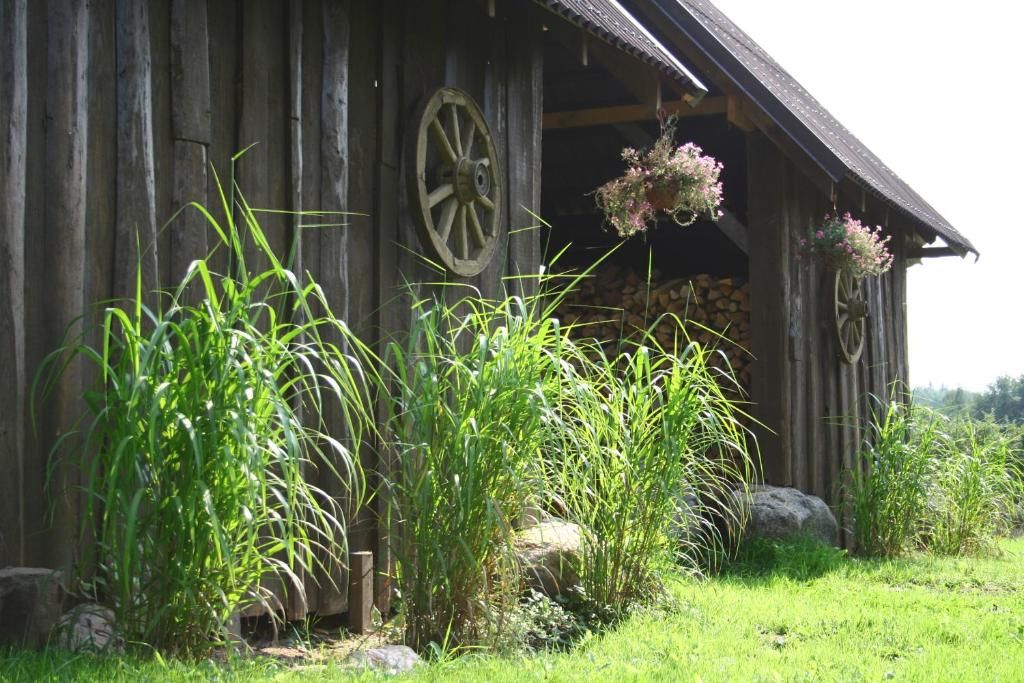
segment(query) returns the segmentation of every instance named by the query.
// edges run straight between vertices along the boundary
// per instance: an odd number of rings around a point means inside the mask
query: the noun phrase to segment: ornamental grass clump
[[[910,406],[898,400],[894,392],[887,402],[874,396],[872,411],[856,466],[850,471],[847,491],[852,507],[854,536],[857,550],[863,554],[877,556],[894,556],[919,546],[923,522],[927,512],[931,470],[931,459],[941,436],[938,422],[933,416],[912,411]]]
[[[662,351],[653,336],[659,319],[638,344],[630,344],[623,355],[607,355],[598,342],[578,343],[563,353],[574,357],[560,366],[558,393],[552,397],[558,419],[550,422],[550,444],[544,451],[549,487],[571,520],[583,529],[583,549],[579,574],[586,596],[620,616],[633,605],[651,598],[658,588],[657,572],[680,558],[697,570],[708,558],[719,555],[728,541],[717,529],[740,529],[745,506],[737,505],[735,496],[744,497],[759,463],[747,448],[753,441],[743,423],[744,413],[723,389],[723,384],[735,386],[734,378],[710,367],[715,351],[693,342],[680,344],[678,352]],[[679,338],[685,342],[683,321],[673,317]],[[684,503],[687,496],[700,502],[696,506]]]
[[[703,214],[717,219],[722,198],[722,184],[719,180],[723,165],[710,156],[704,155],[702,149],[690,142],[677,147],[674,142],[674,125],[669,123],[651,148],[642,152],[629,147],[623,150],[622,157],[628,167],[624,175],[609,181],[596,190],[596,203],[604,213],[607,224],[624,238],[646,230],[656,222],[660,212],[669,216],[681,226],[691,225]]]
[[[390,343],[388,364],[395,372],[385,427],[392,458],[390,497],[394,524],[393,548],[400,567],[398,579],[404,615],[406,644],[423,652],[432,644],[446,648],[478,646],[501,639],[519,599],[521,584],[512,546],[513,529],[528,501],[532,501],[541,488],[540,466],[545,420],[561,334],[556,321],[534,309],[540,299],[513,297],[495,301],[474,295],[450,304],[442,294],[413,303],[411,328],[405,341]]]
[[[810,257],[818,259],[828,268],[834,270],[845,270],[857,278],[868,276],[878,276],[888,271],[892,267],[893,257],[887,246],[892,236],[883,236],[881,226],[876,226],[873,230],[852,217],[848,212],[841,217],[827,214],[822,225],[811,232],[809,236],[801,240],[801,247]]]
[[[365,389],[375,381],[364,375],[368,354],[342,321],[336,320],[321,289],[311,278],[297,275],[280,262],[261,231],[257,214],[238,194],[228,198],[221,190],[221,221],[197,203],[183,209],[201,212],[217,245],[211,256],[194,261],[176,289],[158,294],[161,307],[150,308],[138,274],[134,298],[106,308],[98,347],[78,339],[50,356],[39,378],[43,399],[67,363],[84,361],[96,367],[96,383],[86,396],[91,415],[78,435],[69,435],[55,447],[54,456],[73,460],[82,468],[86,503],[82,527],[83,547],[90,549],[82,565],[94,567],[94,575],[83,577],[89,596],[113,608],[120,637],[177,654],[199,656],[227,639],[231,615],[258,604],[273,615],[283,608],[266,585],[283,586],[294,597],[304,598],[304,582],[331,576],[347,559],[346,532],[348,509],[336,496],[357,507],[364,496],[364,481],[356,452],[372,425],[372,404]],[[231,260],[231,269],[217,274],[213,264]],[[329,410],[337,416],[329,431],[324,416]],[[254,260],[268,264],[264,270],[249,270]]]

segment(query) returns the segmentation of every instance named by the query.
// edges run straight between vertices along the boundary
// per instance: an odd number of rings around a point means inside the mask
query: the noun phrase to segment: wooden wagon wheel
[[[406,165],[410,209],[416,223],[420,240],[430,257],[438,259],[449,271],[464,277],[474,276],[486,267],[494,255],[500,234],[502,191],[500,169],[495,146],[481,110],[468,94],[455,88],[440,88],[421,102],[413,121],[408,141]]]
[[[838,270],[835,276],[835,291],[834,304],[837,338],[844,361],[852,365],[860,359],[865,339],[865,322],[868,315],[867,304],[864,298],[862,280],[854,277],[844,270]]]

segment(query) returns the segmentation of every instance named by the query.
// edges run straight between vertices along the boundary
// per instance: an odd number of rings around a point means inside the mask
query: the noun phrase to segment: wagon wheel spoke
[[[837,307],[839,311],[844,313],[848,311],[848,305],[845,301],[839,300],[837,303]]]
[[[483,196],[476,199],[476,201],[482,205],[487,211],[491,212],[495,212],[495,205],[487,196]]]
[[[471,204],[465,207],[469,217],[469,223],[476,248],[483,248],[486,243],[486,238],[476,210],[475,206]]]
[[[471,157],[473,149],[476,131],[476,125],[472,118],[470,118],[467,123],[466,129],[463,135],[462,148],[462,152],[466,157]]]
[[[451,183],[447,183],[440,186],[428,194],[428,208],[434,208],[437,204],[446,199],[454,194],[454,187]]]
[[[434,141],[441,153],[446,164],[455,164],[458,158],[438,118],[434,118],[430,124],[430,129]]]
[[[437,227],[437,231],[441,244],[447,244],[453,224],[456,212],[460,205],[456,198],[451,198],[444,206]]]
[[[458,107],[454,102],[448,106],[450,127],[451,131],[451,137],[457,153],[459,157],[465,156],[459,122]]]
[[[458,210],[456,221],[456,244],[459,258],[465,260],[469,258],[469,244],[466,214],[468,207],[460,204]]]

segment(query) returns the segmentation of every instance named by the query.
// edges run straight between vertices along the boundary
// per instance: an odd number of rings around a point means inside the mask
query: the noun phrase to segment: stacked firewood
[[[717,278],[704,273],[685,278],[663,279],[656,270],[649,278],[631,269],[612,264],[601,268],[580,282],[559,305],[557,314],[564,323],[574,325],[574,335],[598,339],[608,352],[614,352],[623,339],[635,340],[647,329],[664,349],[680,348],[688,339],[680,339],[678,320],[685,321],[685,330],[689,340],[715,349],[727,358],[730,366],[743,387],[749,392],[752,357],[749,352],[751,334],[749,285],[738,277]]]

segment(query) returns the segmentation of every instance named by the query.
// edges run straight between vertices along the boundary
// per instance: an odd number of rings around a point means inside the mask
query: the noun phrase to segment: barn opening
[[[691,330],[694,336],[710,342],[713,336],[700,325],[725,334],[726,340],[718,340],[748,392],[750,387],[749,354],[737,347],[750,348],[749,262],[747,252],[747,175],[745,131],[730,121],[724,95],[712,88],[695,108],[683,99],[689,95],[683,86],[653,66],[553,16],[545,23],[544,45],[541,215],[549,225],[541,239],[545,257],[554,270],[585,270],[618,245],[616,249],[560,308],[562,318],[585,324],[580,331],[611,344],[669,312],[701,324]],[[594,197],[595,188],[624,172],[623,147],[648,148],[660,134],[659,111],[668,116],[675,113],[676,143],[692,142],[723,163],[724,215],[715,221],[705,218],[683,228],[666,216],[655,227],[624,241],[605,223]],[[666,325],[662,341],[671,339]]]

